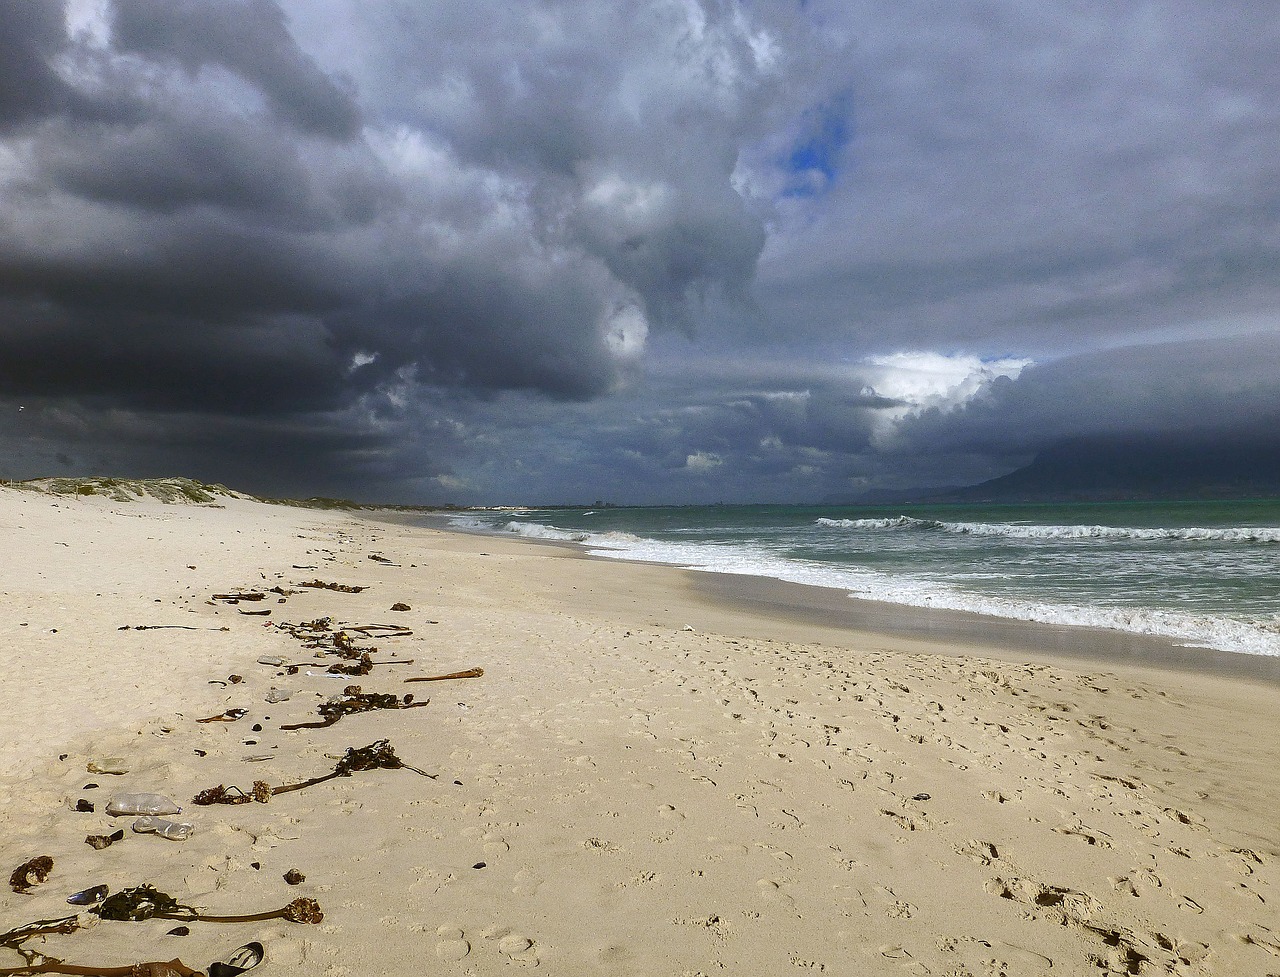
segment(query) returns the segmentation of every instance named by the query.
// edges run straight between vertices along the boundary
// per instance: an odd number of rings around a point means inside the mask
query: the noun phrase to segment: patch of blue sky
[[[811,109],[801,118],[801,131],[799,137],[781,163],[787,177],[782,197],[814,197],[826,193],[839,177],[844,151],[854,135],[851,93],[843,92]]]

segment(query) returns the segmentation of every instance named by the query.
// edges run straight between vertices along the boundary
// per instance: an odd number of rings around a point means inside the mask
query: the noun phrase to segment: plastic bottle
[[[178,813],[182,810],[175,802],[165,796],[153,793],[134,793],[113,796],[107,805],[106,813],[112,816],[133,815],[162,815]]]
[[[139,833],[154,833],[169,840],[179,841],[186,840],[193,833],[194,827],[190,822],[178,822],[154,816],[145,816],[137,819],[132,826],[133,831]]]

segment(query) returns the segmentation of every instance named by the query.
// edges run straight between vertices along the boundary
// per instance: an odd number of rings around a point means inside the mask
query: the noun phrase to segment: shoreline
[[[855,596],[844,589],[797,583],[764,576],[689,569],[675,565],[596,555],[580,543],[465,530],[446,524],[446,516],[418,515],[385,521],[484,539],[496,539],[558,549],[585,560],[664,568],[685,576],[687,585],[703,599],[759,623],[758,633],[786,625],[797,640],[828,640],[839,633],[891,641],[911,641],[945,655],[956,647],[1013,661],[1024,659],[1078,668],[1082,664],[1160,672],[1165,671],[1231,678],[1280,686],[1280,657],[1181,644],[1173,638],[1084,625],[1059,625],[956,610],[877,601]],[[366,515],[374,521],[384,521],[379,513]]]
[[[71,963],[173,959],[198,967],[253,939],[267,952],[258,974],[438,973],[450,977],[509,977],[514,968],[610,977],[825,973],[1095,977],[1100,974],[1267,977],[1280,962],[1280,930],[1272,916],[1280,880],[1279,706],[1272,687],[1240,677],[1029,655],[1019,647],[949,646],[947,634],[890,635],[896,619],[866,619],[885,630],[848,630],[844,595],[599,558],[558,545],[233,500],[221,508],[19,497],[0,490],[0,523],[14,547],[0,574],[0,623],[10,677],[0,700],[10,736],[0,770],[0,859],[11,867],[48,853],[55,871],[28,895],[0,890],[0,929],[67,914],[66,895],[98,883],[117,891],[144,882],[213,913],[259,912],[300,896],[319,900],[325,916],[316,926],[274,921],[192,926],[189,937],[170,937],[171,921],[104,922],[39,946]],[[257,804],[190,807],[193,795],[214,785],[289,784],[324,773],[344,751],[384,739],[433,780],[393,768],[361,772]],[[290,629],[328,616],[335,628],[402,623],[407,634],[376,639],[378,667],[357,679],[327,675]],[[136,833],[101,812],[113,792],[162,792],[180,803],[195,832],[181,843]],[[323,729],[291,729],[349,682],[375,693],[413,693],[429,707],[354,715]],[[211,595],[277,586],[284,592],[246,606],[213,600]],[[403,679],[475,668],[484,676],[414,687]],[[88,762],[122,756],[130,770],[117,778],[87,772]],[[83,840],[119,827],[125,840],[99,852]],[[346,592],[301,587],[312,578],[365,588]],[[235,722],[195,722],[230,709],[246,711]],[[295,674],[259,659],[305,663]],[[292,868],[306,877],[296,888],[282,878]]]

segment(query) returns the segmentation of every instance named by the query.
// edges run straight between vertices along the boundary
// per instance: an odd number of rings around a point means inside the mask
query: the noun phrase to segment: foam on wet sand
[[[63,498],[0,488],[3,740],[0,744],[0,865],[9,871],[36,855],[52,855],[54,871],[28,894],[0,892],[0,929],[68,914],[67,896],[103,882],[114,892],[144,882],[215,915],[257,913],[305,895],[323,905],[323,922],[190,923],[190,936],[170,936],[172,921],[103,922],[38,947],[73,964],[180,959],[197,968],[252,939],[266,947],[261,974],[501,973],[541,964],[554,974],[1257,974],[1280,973],[1280,927],[1274,914],[1280,847],[1280,711],[1274,685],[1228,676],[1020,655],[1016,648],[953,648],[922,638],[891,638],[710,601],[677,569],[585,559],[567,549],[229,499],[217,507]],[[380,666],[358,679],[323,674],[330,658],[290,675],[259,657],[306,663],[314,653],[281,627],[329,616],[338,624],[403,624],[413,635],[360,641],[415,665]],[[403,770],[371,769],[258,803],[195,808],[190,798],[210,786],[294,783],[329,772],[344,750],[384,739],[431,780]],[[128,824],[103,814],[111,794],[142,791],[174,797],[195,829],[185,842],[136,833],[100,851],[84,841]],[[366,691],[431,698],[428,708],[351,714],[329,728],[285,731],[350,682]],[[209,603],[215,592],[298,590],[250,604]],[[402,679],[476,667],[484,677],[407,686]],[[89,762],[123,756],[127,774],[88,773]],[[296,587],[315,578],[368,588],[350,593]],[[237,708],[247,713],[233,722],[195,722]]]

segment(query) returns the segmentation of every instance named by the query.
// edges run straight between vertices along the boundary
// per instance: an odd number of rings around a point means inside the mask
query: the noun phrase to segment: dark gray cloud
[[[0,31],[0,131],[58,109],[66,99],[68,93],[50,66],[50,61],[61,45],[65,34],[61,11],[52,3],[26,3],[13,5],[5,11],[5,26]]]
[[[1164,0],[1132,8],[1085,2],[1046,8],[1006,2],[938,8],[815,0],[791,6],[711,0],[438,4],[320,0],[54,0],[18,5],[0,26],[0,407],[18,419],[0,438],[12,476],[68,467],[181,471],[281,492],[456,500],[824,498],[871,487],[970,482],[1003,472],[1064,437],[1206,429],[1249,433],[1279,416],[1280,76],[1272,67],[1280,28],[1258,5]]]
[[[301,131],[343,140],[353,138],[360,129],[360,114],[350,91],[301,50],[288,29],[283,10],[272,0],[114,0],[111,23],[113,47],[122,54],[136,54],[160,67],[174,61],[194,80],[204,70],[219,69],[235,75],[265,101],[274,116]]]

